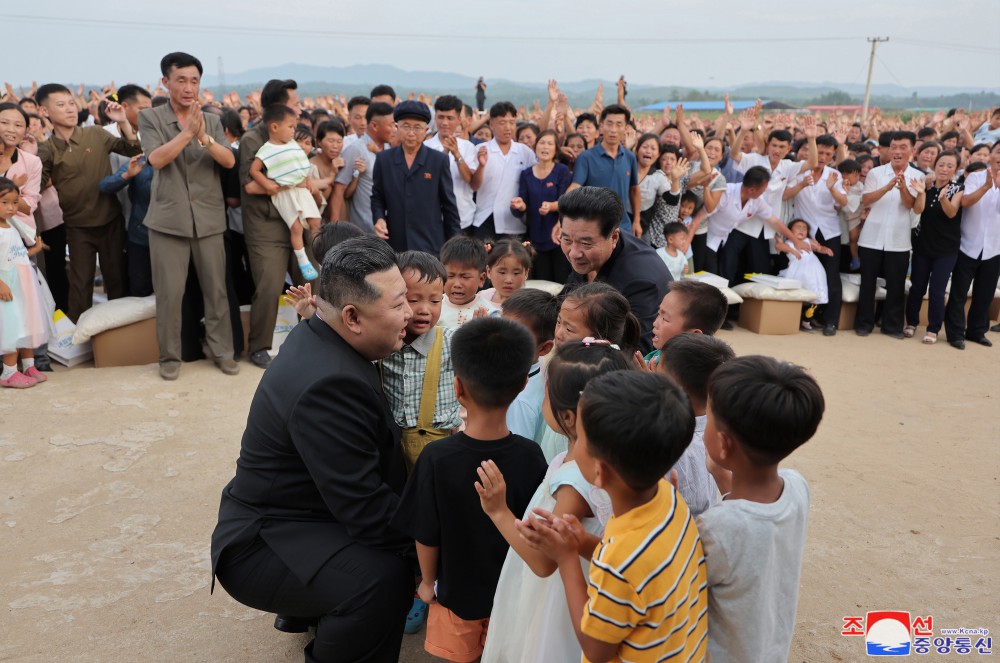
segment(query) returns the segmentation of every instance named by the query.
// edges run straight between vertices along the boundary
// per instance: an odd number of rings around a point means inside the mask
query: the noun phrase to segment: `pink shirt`
[[[4,176],[10,180],[21,175],[27,175],[27,181],[20,188],[21,196],[31,209],[28,214],[17,213],[16,218],[32,228],[35,228],[34,212],[38,207],[41,195],[40,190],[42,171],[42,162],[38,157],[18,148],[16,148],[17,161],[13,163]]]

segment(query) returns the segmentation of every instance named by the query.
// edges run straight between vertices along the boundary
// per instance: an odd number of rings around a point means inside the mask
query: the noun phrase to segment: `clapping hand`
[[[556,203],[546,201],[541,204],[539,208],[539,214],[543,216],[555,211],[554,206],[555,208]]]
[[[488,158],[488,152],[486,146],[481,146],[477,152],[477,160],[480,168],[486,166]]]
[[[538,550],[557,563],[571,558],[575,559],[579,554],[579,542],[573,529],[566,519],[554,517],[552,513],[536,507],[528,518],[514,522],[520,537],[531,547]]]
[[[910,180],[909,181],[909,187],[915,191],[917,195],[924,192],[925,192],[926,187],[924,178],[915,178]]]
[[[129,161],[126,171],[123,179],[130,180],[137,176],[142,170],[145,164],[145,158],[143,154],[133,156]]]
[[[315,299],[311,291],[311,285],[308,283],[302,286],[293,286],[286,291],[285,296],[285,300],[293,306],[297,314],[302,318],[311,318],[314,314],[316,310]]]
[[[836,173],[832,173],[826,178],[825,182],[828,189],[833,190],[837,183],[838,179]]]
[[[106,106],[105,113],[108,118],[117,123],[122,123],[128,121],[123,107],[119,103],[112,101],[108,101]]]
[[[510,206],[513,209],[520,212],[524,212],[527,206],[524,200],[520,197],[516,197],[511,200]]]

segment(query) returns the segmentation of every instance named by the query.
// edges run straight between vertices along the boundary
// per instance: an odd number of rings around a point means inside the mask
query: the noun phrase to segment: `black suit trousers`
[[[235,600],[254,609],[300,618],[319,618],[314,640],[305,648],[305,661],[321,663],[397,663],[406,616],[413,600],[414,580],[412,563],[400,555],[352,544],[333,555],[307,584],[303,584],[261,538],[257,537],[248,546],[224,550],[216,570],[217,580]]]
[[[1000,276],[1000,256],[995,256],[987,260],[982,260],[981,255],[973,259],[960,251],[951,276],[951,288],[945,311],[945,328],[948,341],[984,338],[989,328],[989,311]],[[967,317],[964,309],[970,286],[972,286],[972,300]]]

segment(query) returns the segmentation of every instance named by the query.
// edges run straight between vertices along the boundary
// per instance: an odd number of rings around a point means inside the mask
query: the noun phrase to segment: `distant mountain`
[[[340,67],[297,64],[293,63],[225,75],[226,87],[258,86],[273,78],[293,78],[301,84],[324,83],[341,88],[369,88],[382,82],[394,86],[401,95],[410,92],[472,91],[476,82],[476,77],[446,72],[407,71],[391,65],[369,64]],[[701,87],[675,86],[634,82],[629,84],[630,95],[664,99],[663,95],[676,90],[682,95],[693,89],[721,95],[728,91],[735,97],[766,97],[790,100],[815,98],[831,91],[842,91],[852,95],[864,95],[864,85],[827,82],[768,81],[740,85],[729,88],[714,86]],[[884,97],[934,97],[984,91],[1000,93],[1000,88],[977,90],[952,86],[920,86],[909,88],[889,83],[875,83],[872,88],[873,95]],[[502,89],[522,92],[544,90],[547,81],[525,82],[494,78],[487,80],[489,97],[496,98]],[[592,95],[601,81],[597,79],[560,83],[560,87],[569,95]],[[206,87],[217,87],[220,83],[218,76],[209,74],[204,77]],[[614,80],[604,81],[606,98],[614,95]]]

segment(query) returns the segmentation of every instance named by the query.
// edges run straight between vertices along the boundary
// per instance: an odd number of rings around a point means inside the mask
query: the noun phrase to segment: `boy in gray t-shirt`
[[[732,472],[732,490],[696,519],[705,552],[709,600],[708,651],[713,661],[786,662],[794,631],[800,573],[808,519],[809,495],[806,480],[795,470],[778,470],[778,463],[815,434],[824,411],[824,398],[816,381],[797,366],[766,357],[750,356],[727,361],[711,375],[704,442],[708,455],[716,464]]]

